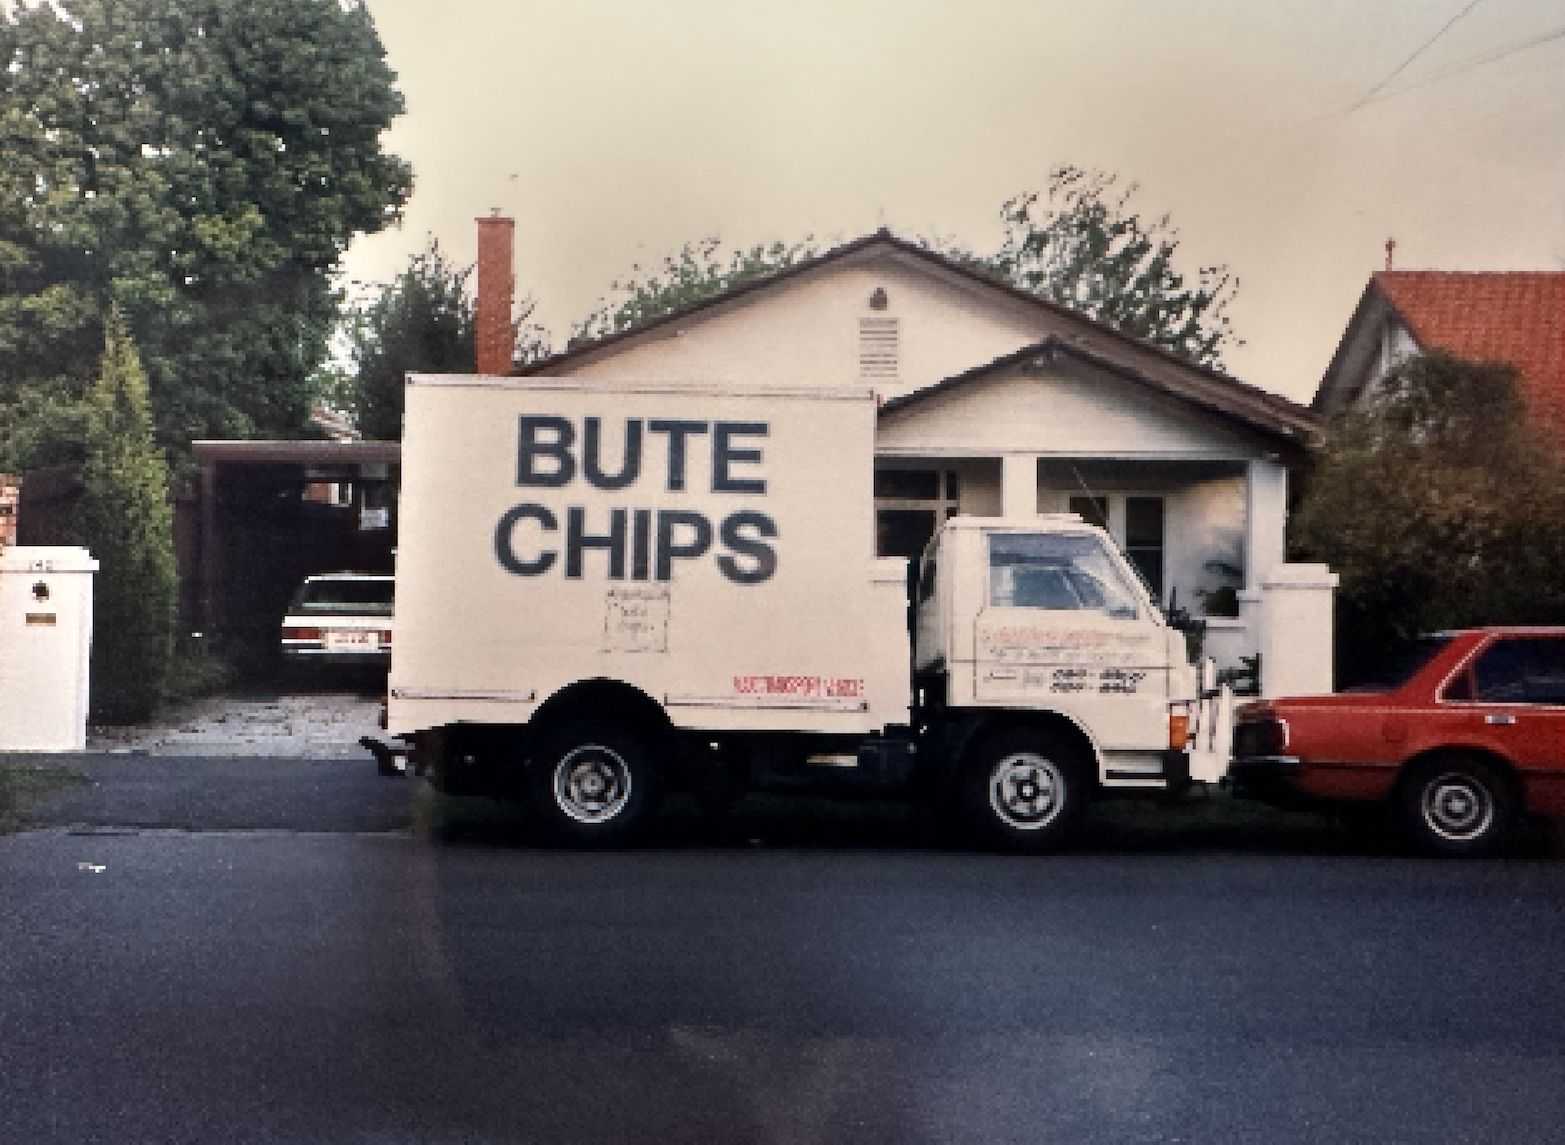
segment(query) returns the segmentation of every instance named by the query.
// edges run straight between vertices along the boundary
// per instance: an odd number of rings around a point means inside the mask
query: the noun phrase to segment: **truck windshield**
[[[1124,619],[1136,619],[1140,613],[1133,590],[1098,538],[1088,533],[1023,534],[992,534],[989,539],[990,567],[990,603],[995,606],[1055,610],[1091,610]]]

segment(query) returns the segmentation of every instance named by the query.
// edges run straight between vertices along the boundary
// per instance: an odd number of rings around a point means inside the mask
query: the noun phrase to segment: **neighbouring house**
[[[1210,615],[1206,649],[1227,667],[1268,647],[1290,651],[1272,662],[1266,689],[1329,690],[1330,632],[1281,635],[1282,619],[1306,591],[1329,591],[1334,579],[1320,566],[1288,566],[1283,559],[1289,471],[1318,440],[1320,419],[1307,408],[1137,340],[882,230],[684,309],[524,366],[512,367],[510,333],[513,223],[494,216],[479,221],[477,340],[479,373],[792,385],[864,385],[882,401],[874,483],[880,554],[917,554],[941,520],[955,514],[1023,515],[1070,510],[1105,524],[1162,602],[1231,615]],[[1267,612],[1280,619],[1268,639]],[[1283,659],[1303,668],[1286,676]]]
[[[1403,358],[1437,348],[1471,361],[1510,364],[1518,370],[1523,395],[1534,419],[1565,447],[1565,272],[1465,272],[1388,270],[1372,275],[1361,296],[1317,392],[1312,408],[1329,418],[1374,394],[1376,383]]]

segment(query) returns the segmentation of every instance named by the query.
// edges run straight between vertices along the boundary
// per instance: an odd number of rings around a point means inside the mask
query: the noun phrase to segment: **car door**
[[[1487,646],[1472,662],[1470,687],[1474,709],[1481,714],[1483,739],[1523,771],[1549,772],[1565,769],[1565,635],[1504,635]]]

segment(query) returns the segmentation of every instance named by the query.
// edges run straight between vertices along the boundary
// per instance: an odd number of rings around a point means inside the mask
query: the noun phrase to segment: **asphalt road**
[[[532,849],[524,823],[375,777],[367,764],[289,762],[157,760],[74,761],[101,781],[57,795],[40,812],[46,828],[0,839],[0,1138],[10,1141],[1287,1142],[1544,1142],[1565,1140],[1565,865],[1541,856],[1457,865],[1364,850],[1325,825],[1295,825],[1275,836],[1192,821],[1170,830],[1133,817],[1075,854],[1039,860],[974,854],[944,847],[922,821],[882,807],[839,809],[806,827],[794,812],[754,807],[718,836],[690,835],[673,815],[654,848],[603,856]]]

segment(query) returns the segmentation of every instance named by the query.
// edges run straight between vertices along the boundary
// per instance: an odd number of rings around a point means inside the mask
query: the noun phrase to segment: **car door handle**
[[[1515,715],[1508,713],[1492,713],[1485,716],[1485,723],[1489,725],[1497,725],[1506,726],[1513,725],[1517,722]]]

